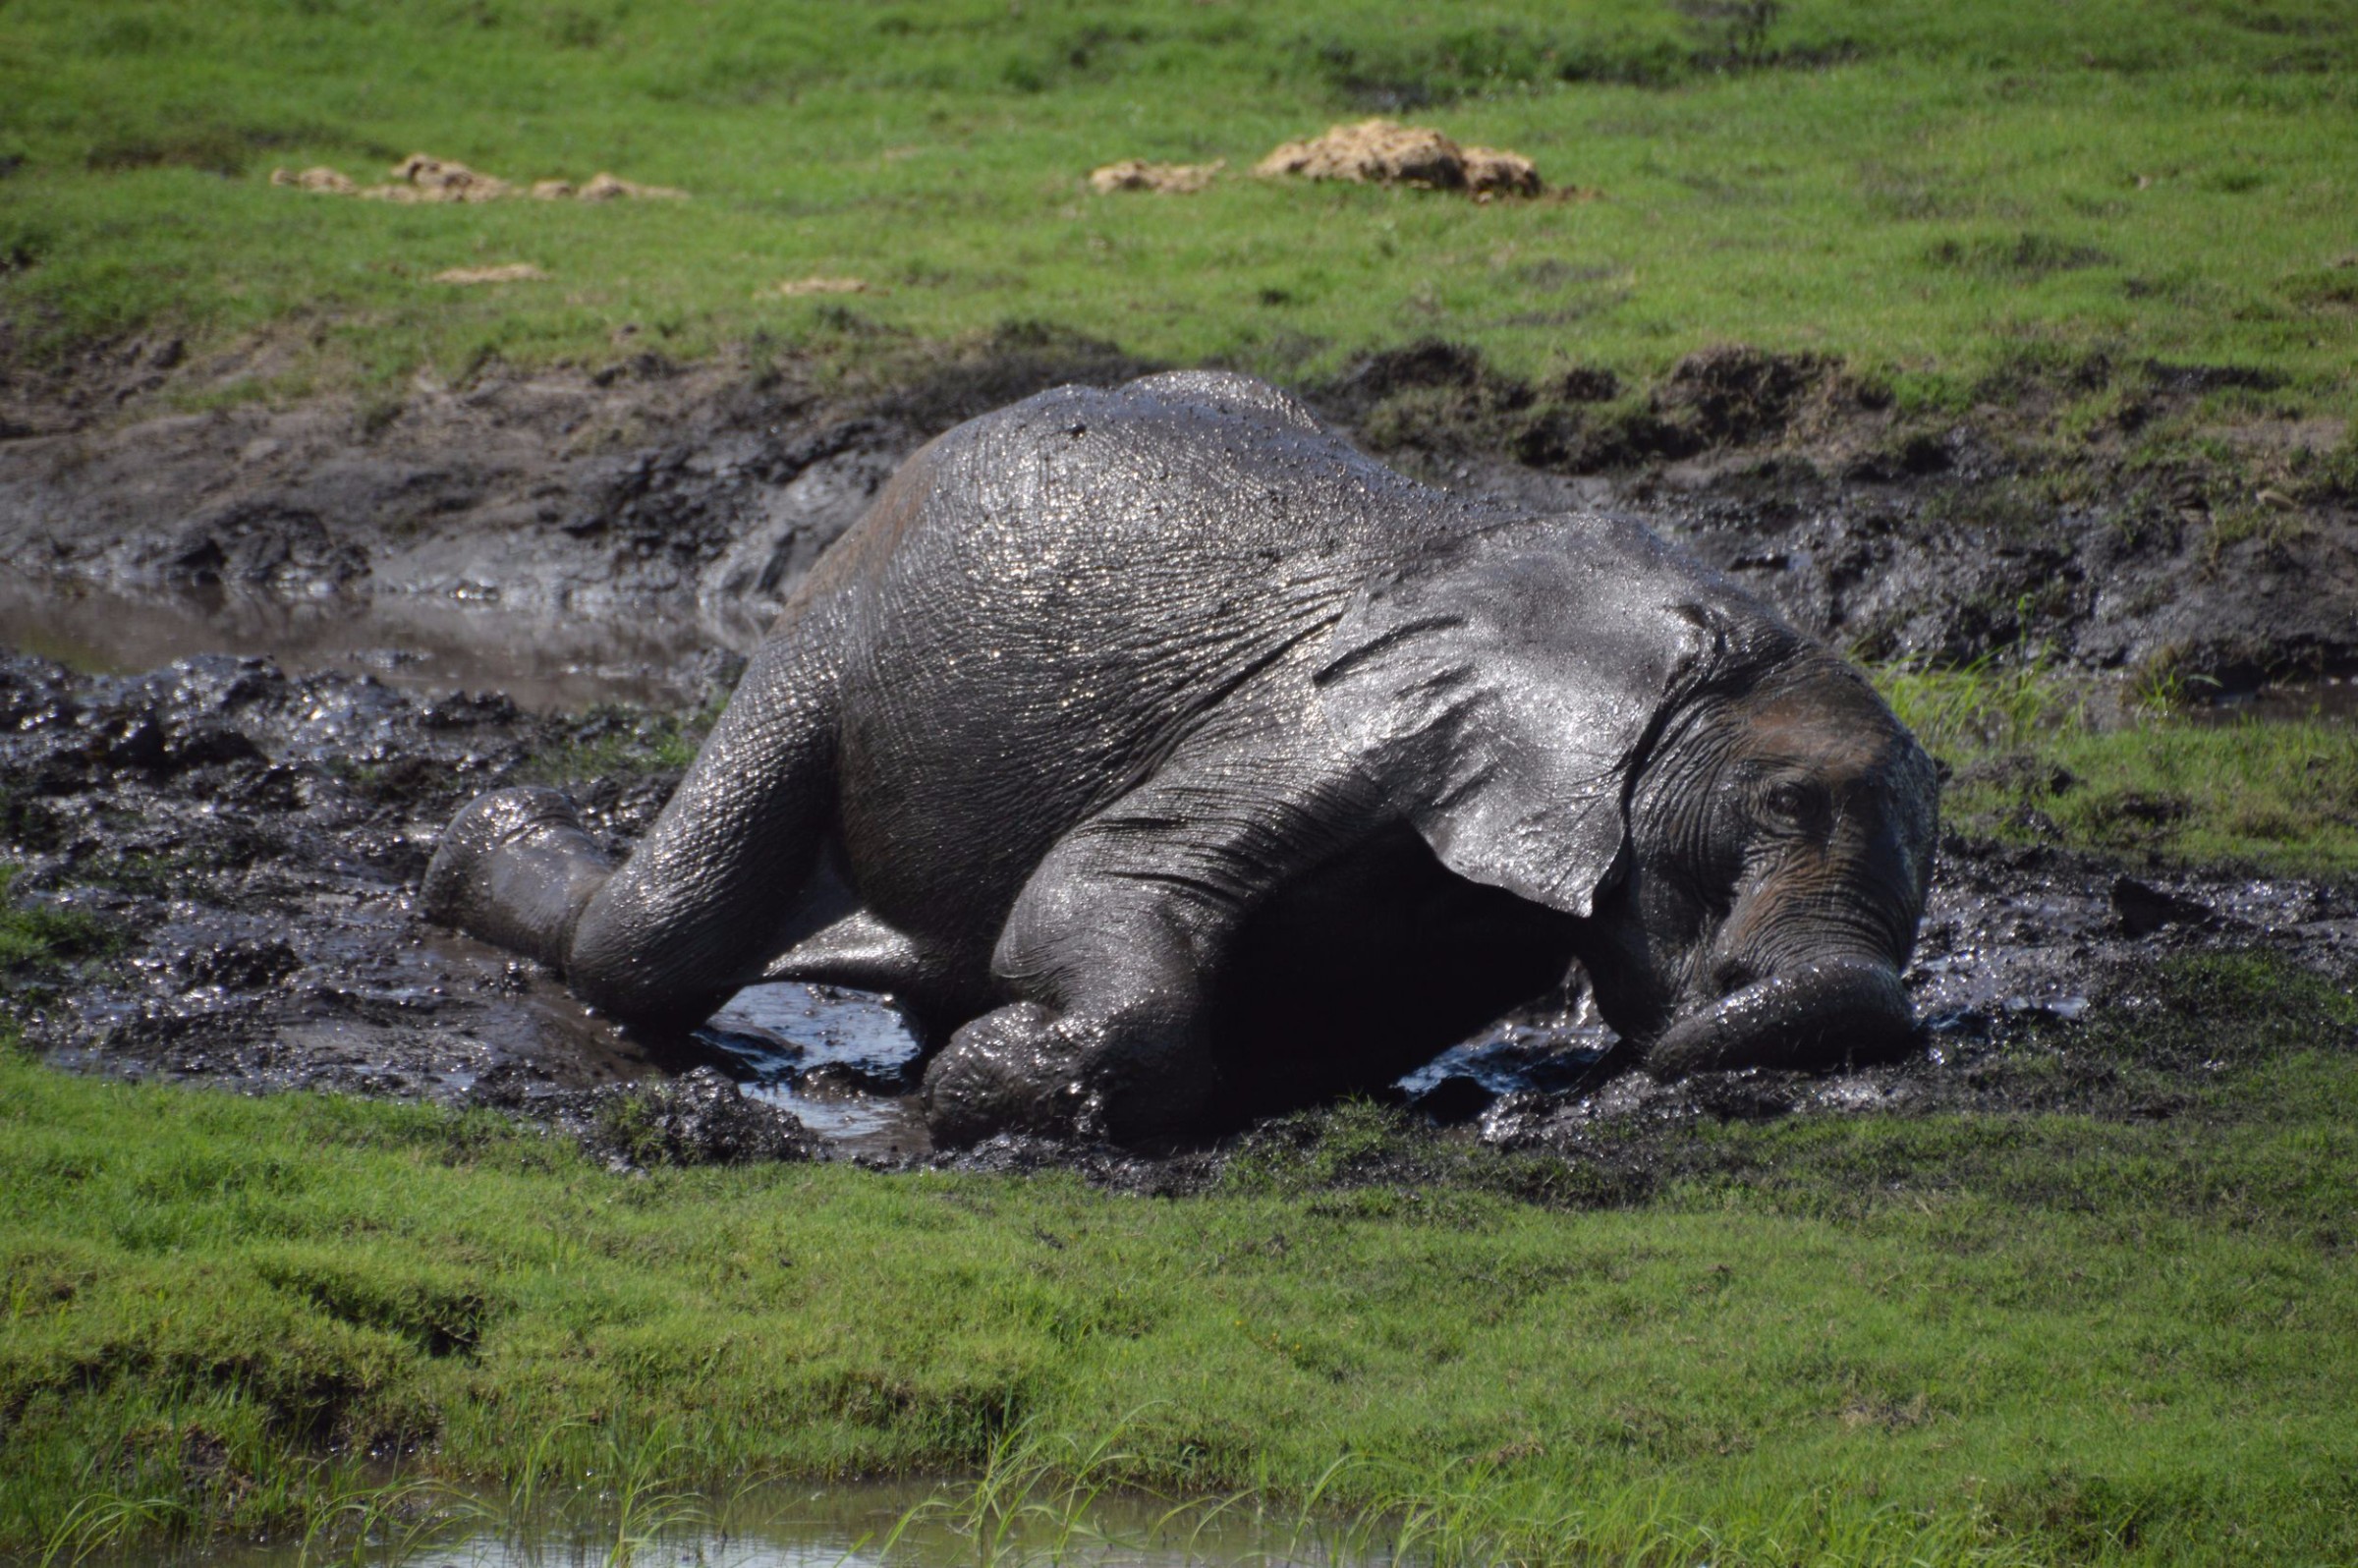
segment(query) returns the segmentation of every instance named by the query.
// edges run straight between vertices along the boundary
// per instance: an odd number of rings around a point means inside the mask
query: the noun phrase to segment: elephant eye
[[[1810,785],[1796,780],[1783,780],[1770,785],[1764,793],[1763,804],[1768,814],[1785,823],[1802,826],[1816,817],[1821,793]]]

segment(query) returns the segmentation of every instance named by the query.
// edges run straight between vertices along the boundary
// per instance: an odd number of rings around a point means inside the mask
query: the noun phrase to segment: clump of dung
[[[1380,118],[1333,127],[1318,138],[1284,143],[1265,156],[1255,169],[1256,175],[1400,185],[1468,193],[1481,198],[1495,196],[1537,196],[1544,186],[1532,160],[1511,151],[1462,144],[1432,128],[1403,126]]]
[[[1207,164],[1154,163],[1133,157],[1092,170],[1088,178],[1091,187],[1100,195],[1137,191],[1163,194],[1193,194],[1207,188],[1225,168],[1224,158]]]
[[[403,203],[479,202],[528,196],[538,199],[599,202],[620,199],[683,199],[687,194],[675,189],[631,182],[602,171],[581,186],[562,180],[542,180],[526,189],[454,160],[419,152],[393,166],[391,183],[364,187],[332,167],[319,166],[298,171],[280,168],[273,171],[270,184],[316,193]]]

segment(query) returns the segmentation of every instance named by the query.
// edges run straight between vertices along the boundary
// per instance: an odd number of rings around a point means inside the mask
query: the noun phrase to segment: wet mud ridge
[[[250,597],[317,617],[377,616],[394,639],[457,608],[539,616],[537,637],[557,641],[591,626],[644,639],[643,667],[700,648],[749,648],[801,576],[917,446],[959,420],[1061,381],[1109,384],[1151,368],[1092,341],[1014,329],[986,343],[923,355],[862,390],[830,385],[799,361],[735,356],[685,368],[651,354],[600,370],[486,371],[471,384],[177,413],[169,402],[269,371],[267,347],[195,365],[172,341],[133,341],[38,374],[0,362],[0,564],[18,581],[118,595]],[[2008,388],[1963,417],[1903,414],[1887,390],[1829,360],[1729,347],[1695,354],[1643,395],[1601,370],[1576,368],[1536,383],[1499,373],[1467,349],[1432,342],[1366,358],[1305,395],[1369,449],[1422,476],[1549,509],[1603,505],[1633,512],[1763,594],[1809,632],[1871,656],[1966,660],[2028,644],[2081,664],[2246,688],[2263,679],[2358,672],[2358,497],[2322,478],[2271,477],[2320,432],[2254,426],[2244,469],[2137,455],[2133,432],[2196,414],[2203,396],[2258,374],[2233,367],[2147,365],[2123,395],[2118,424],[2063,446],[2053,432],[2062,387]],[[30,612],[0,605],[0,632]]]
[[[577,789],[592,829],[625,850],[677,783],[630,716],[534,717],[501,697],[412,697],[365,675],[288,676],[267,660],[200,655],[138,677],[94,676],[25,654],[0,660],[0,864],[19,865],[12,897],[81,918],[81,956],[9,978],[33,1048],[80,1070],[257,1089],[312,1088],[491,1106],[564,1127],[619,1164],[835,1156],[900,1166],[931,1158],[905,1093],[913,1042],[877,1000],[807,987],[758,987],[691,1038],[637,1038],[586,1011],[535,966],[430,926],[415,913],[416,888],[440,826],[463,800],[554,755],[597,756],[594,782]],[[2031,1030],[2067,1060],[2075,1026],[2148,1005],[2153,967],[2170,954],[2261,950],[2335,975],[2358,963],[2358,899],[2299,880],[2132,879],[2098,862],[1950,839],[1911,985],[1928,1025],[1921,1047],[1902,1063],[1829,1077],[1723,1074],[1666,1086],[1620,1067],[1609,1036],[1573,1018],[1517,1017],[1458,1048],[1394,1092],[1412,1109],[1494,1143],[1577,1154],[1604,1130],[1681,1121],[2024,1101],[1980,1066]],[[1108,1180],[1161,1189],[1201,1181],[1221,1156],[1206,1149],[1157,1160],[1002,1140],[958,1156],[970,1169],[1071,1163]]]

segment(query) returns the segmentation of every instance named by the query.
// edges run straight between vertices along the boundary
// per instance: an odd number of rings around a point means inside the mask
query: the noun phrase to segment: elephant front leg
[[[1049,941],[1079,984],[1034,983],[1049,999],[1011,1002],[963,1026],[928,1066],[924,1082],[925,1110],[936,1142],[946,1147],[967,1146],[1003,1130],[1129,1144],[1181,1130],[1200,1115],[1212,1091],[1213,1068],[1206,1039],[1200,951],[1151,908],[1119,909],[1118,888],[1081,889],[1072,904],[1090,911],[1094,925],[1065,942]]]
[[[1207,1024],[1212,988],[1238,929],[1269,893],[1375,828],[1381,812],[1371,787],[1311,734],[1290,754],[1262,731],[1235,745],[1175,757],[1154,778],[1061,840],[1034,872],[1010,916],[993,955],[993,979],[1011,1002],[961,1027],[926,1071],[923,1097],[933,1136],[943,1146],[967,1145],[1003,1130],[1133,1143],[1177,1133],[1200,1120],[1217,1087]]]

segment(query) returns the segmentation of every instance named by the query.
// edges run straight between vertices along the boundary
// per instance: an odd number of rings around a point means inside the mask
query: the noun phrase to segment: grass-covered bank
[[[1349,1109],[1235,1160],[1210,1194],[1172,1200],[1106,1194],[1065,1177],[893,1176],[813,1165],[609,1175],[560,1141],[484,1116],[297,1094],[261,1099],[72,1079],[11,1054],[0,1062],[0,1547],[36,1550],[86,1498],[147,1502],[158,1525],[284,1526],[372,1451],[424,1471],[514,1484],[538,1465],[565,1476],[656,1452],[667,1480],[973,1468],[1010,1426],[1092,1440],[1120,1423],[1129,1478],[1172,1489],[1303,1491],[1346,1454],[1338,1487],[1478,1486],[1498,1527],[1549,1516],[1627,1548],[1711,1533],[1720,1561],[1960,1559],[1968,1546],[2042,1559],[2330,1561],[2358,1553],[2358,1403],[2346,1372],[2358,1350],[2358,1057],[2347,991],[2258,960],[2187,971],[2158,1023],[2106,1045],[2126,1069],[2181,1047],[2215,1064],[2170,1120],[1936,1116],[1709,1126],[1664,1142],[1644,1191],[1539,1158],[1480,1153]]]
[[[913,5],[648,4],[642,0],[212,1],[203,7],[16,0],[0,12],[0,304],[19,351],[45,352],[139,330],[184,333],[198,354],[260,331],[278,346],[247,368],[278,388],[562,359],[596,362],[655,349],[676,359],[758,338],[855,358],[883,334],[941,341],[1039,319],[1170,363],[1225,362],[1300,380],[1366,349],[1432,334],[1474,345],[1517,375],[1600,364],[1644,384],[1696,346],[1727,340],[1842,356],[1910,402],[1958,403],[2003,366],[2067,361],[2229,363],[2260,373],[2220,382],[2229,403],[2349,412],[2358,322],[2349,245],[2358,20],[2326,0],[2152,9],[2129,0],[1956,5],[1812,0],[1750,8],[1619,0],[1569,9],[1523,0],[1420,9],[1369,0],[1275,6],[1046,0]],[[1390,112],[1531,154],[1555,184],[1600,193],[1597,199],[1477,205],[1419,193],[1282,186],[1243,174],[1274,142],[1367,112]],[[691,191],[688,202],[382,205],[270,187],[270,169],[328,162],[365,181],[421,147],[521,181],[606,169]],[[1197,197],[1093,197],[1081,178],[1094,164],[1127,156],[1229,160],[1229,175]],[[469,289],[432,281],[445,268],[522,262],[546,280]],[[781,281],[857,277],[866,294],[778,298]]]
[[[2219,721],[2176,692],[2125,691],[2054,670],[2030,649],[1957,671],[1887,665],[1875,671],[1879,685],[1901,717],[1948,771],[1940,809],[1946,826],[2012,843],[2048,843],[2163,866],[2247,868],[2270,874],[2346,878],[2358,872],[2358,725],[2345,713]]]

